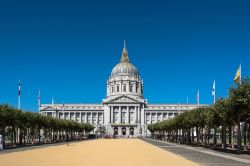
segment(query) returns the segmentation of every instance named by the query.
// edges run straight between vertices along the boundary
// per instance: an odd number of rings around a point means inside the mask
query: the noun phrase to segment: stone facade
[[[124,136],[134,136],[150,134],[147,129],[147,125],[165,120],[173,117],[185,111],[191,110],[197,107],[197,105],[185,104],[148,104],[146,99],[143,96],[143,82],[136,67],[129,61],[128,53],[126,47],[124,46],[120,62],[113,69],[111,75],[107,81],[107,95],[105,99],[103,99],[102,104],[41,104],[39,108],[39,112],[44,115],[51,116],[63,119],[73,120],[82,123],[88,123],[92,124],[97,128],[103,126],[108,134]]]

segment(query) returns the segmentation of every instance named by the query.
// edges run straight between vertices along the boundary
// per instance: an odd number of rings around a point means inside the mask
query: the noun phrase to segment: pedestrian
[[[0,133],[0,151],[3,151],[3,137]]]
[[[69,147],[69,133],[67,131],[66,136],[67,147],[68,145]]]

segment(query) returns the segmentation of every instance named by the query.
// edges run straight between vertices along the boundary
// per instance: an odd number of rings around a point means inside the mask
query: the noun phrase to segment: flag
[[[234,78],[234,83],[239,83],[241,80],[241,63],[239,67],[240,68],[238,68]]]
[[[197,98],[197,104],[199,105],[200,96],[199,91],[198,89],[196,100]]]
[[[38,106],[40,106],[40,89],[38,92],[38,98],[37,96],[38,102]]]
[[[21,99],[19,98],[21,98],[20,94],[21,96],[21,84],[19,79],[18,84],[18,110],[21,110]]]
[[[21,84],[19,79],[18,86],[18,96],[20,96],[21,92]]]
[[[215,103],[216,98],[215,95],[216,84],[214,79],[214,81],[212,90],[212,94],[214,102]]]
[[[214,81],[212,91],[212,96],[215,96],[215,79]]]

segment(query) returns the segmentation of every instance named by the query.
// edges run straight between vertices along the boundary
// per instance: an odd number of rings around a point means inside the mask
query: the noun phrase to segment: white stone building
[[[184,104],[148,104],[143,95],[143,82],[136,67],[129,61],[128,53],[126,47],[124,46],[120,62],[113,69],[107,83],[107,95],[105,99],[103,99],[102,104],[41,104],[39,108],[39,112],[44,115],[51,116],[63,119],[73,120],[82,123],[88,123],[93,124],[96,128],[101,127],[105,127],[106,132],[110,134],[128,136],[135,136],[149,134],[147,127],[148,124],[159,122],[173,117],[185,111],[194,109],[198,105]]]

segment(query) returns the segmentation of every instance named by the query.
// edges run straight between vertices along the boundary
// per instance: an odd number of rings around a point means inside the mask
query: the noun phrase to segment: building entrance
[[[131,127],[130,126],[129,135],[133,136],[134,134],[134,129],[135,128]]]
[[[113,132],[114,136],[118,136],[118,127],[114,127],[114,134]]]
[[[122,127],[122,134],[123,136],[126,135],[126,128],[124,127]]]

